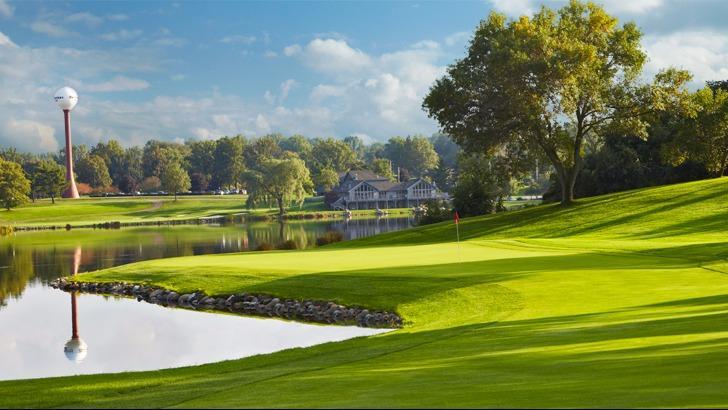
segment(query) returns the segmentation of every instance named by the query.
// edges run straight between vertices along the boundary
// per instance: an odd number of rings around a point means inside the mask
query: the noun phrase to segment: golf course
[[[728,407],[728,349],[728,177],[642,189],[583,199],[569,207],[552,204],[460,220],[460,243],[456,242],[455,224],[447,222],[301,251],[277,251],[195,256],[146,261],[80,275],[76,279],[90,282],[121,281],[156,285],[182,293],[201,290],[210,295],[244,292],[265,293],[282,297],[330,300],[344,304],[397,311],[405,321],[404,327],[385,334],[200,366],[156,371],[0,382],[0,407],[585,407]]]

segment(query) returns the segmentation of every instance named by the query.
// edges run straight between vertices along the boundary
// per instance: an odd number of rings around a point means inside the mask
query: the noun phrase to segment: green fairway
[[[0,382],[0,407],[625,407],[728,407],[728,248],[728,177],[614,194],[580,201],[572,208],[548,205],[460,221],[461,244],[455,243],[455,228],[450,222],[310,250],[200,256],[147,261],[79,276],[86,281],[128,281],[150,283],[185,292],[201,289],[212,295],[242,291],[268,293],[286,297],[331,299],[347,304],[395,310],[405,319],[406,327],[388,334],[202,366],[151,372]]]

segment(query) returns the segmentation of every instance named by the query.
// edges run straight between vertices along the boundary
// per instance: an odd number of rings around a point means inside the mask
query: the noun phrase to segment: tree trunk
[[[280,197],[276,199],[278,204],[279,212],[279,216],[282,217],[283,217],[285,211],[284,208],[283,198],[280,198]]]
[[[574,190],[577,174],[577,172],[574,168],[568,169],[561,164],[559,164],[555,167],[561,190],[561,206],[569,206],[573,204],[574,200]]]
[[[54,195],[51,195],[52,204],[55,204]]]
[[[728,152],[726,152],[726,153],[724,156],[720,166],[719,177],[723,177],[725,174],[726,167],[728,164]]]
[[[177,201],[177,193],[175,190],[174,195],[174,201]]]

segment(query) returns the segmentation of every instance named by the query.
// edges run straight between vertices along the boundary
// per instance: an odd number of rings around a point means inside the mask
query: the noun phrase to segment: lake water
[[[109,372],[148,370],[207,363],[380,333],[382,330],[352,327],[312,325],[272,319],[263,319],[168,308],[129,299],[80,294],[74,295],[50,288],[47,284],[57,277],[109,267],[141,260],[178,256],[245,251],[265,242],[274,244],[293,239],[301,247],[312,247],[317,237],[330,230],[341,231],[347,240],[410,227],[412,223],[407,217],[344,221],[234,224],[219,226],[186,226],[100,230],[21,232],[9,237],[0,237],[0,380]],[[75,318],[78,339],[73,338]]]

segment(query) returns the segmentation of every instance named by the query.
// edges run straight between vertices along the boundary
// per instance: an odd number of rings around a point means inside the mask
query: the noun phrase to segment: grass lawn
[[[64,226],[68,224],[75,226],[117,221],[122,223],[179,220],[244,213],[260,216],[264,215],[271,216],[277,215],[278,208],[267,208],[247,209],[245,205],[246,197],[239,195],[222,196],[212,195],[202,196],[182,196],[176,201],[171,197],[82,198],[77,200],[57,199],[55,205],[48,199],[41,200],[10,210],[0,209],[0,225],[23,226]],[[343,212],[327,210],[322,197],[308,197],[301,207],[291,206],[286,213],[294,217],[304,214],[318,213],[328,217],[341,217]],[[410,208],[388,210],[391,216],[407,216],[412,214]],[[375,210],[353,211],[353,217],[374,217]]]
[[[241,291],[267,292],[288,297],[314,297],[398,311],[407,321],[405,328],[388,334],[208,365],[151,372],[0,382],[0,407],[552,407],[728,407],[728,269],[728,178],[724,178],[615,194],[584,200],[570,208],[548,205],[460,221],[462,244],[453,243],[454,227],[448,222],[312,250],[200,256],[148,261],[83,275],[79,279],[91,281],[120,280],[153,283],[182,291],[202,289],[211,294]]]
[[[66,224],[81,225],[116,221],[123,222],[137,222],[194,218],[245,212],[245,197],[238,195],[233,196],[182,196],[175,202],[173,197],[91,198],[85,197],[75,200],[64,199],[56,200],[56,204],[52,204],[50,200],[40,200],[9,211],[4,209],[0,210],[0,225],[17,225],[28,226],[51,225],[62,226]]]

